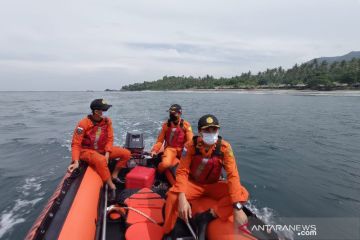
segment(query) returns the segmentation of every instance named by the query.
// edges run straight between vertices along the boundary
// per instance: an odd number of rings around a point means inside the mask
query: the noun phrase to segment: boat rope
[[[109,212],[113,210],[122,209],[132,210],[133,211],[141,215],[150,221],[155,224],[158,224],[155,220],[143,212],[135,208],[131,207],[116,207],[113,205],[107,208],[107,212]]]
[[[189,221],[186,221],[186,224],[191,234],[195,240],[199,239],[198,238],[193,229],[189,223]]]
[[[158,224],[155,220],[143,212],[139,210],[132,207],[124,207],[122,208],[134,211],[139,214],[146,218],[150,221],[154,223],[154,224]]]

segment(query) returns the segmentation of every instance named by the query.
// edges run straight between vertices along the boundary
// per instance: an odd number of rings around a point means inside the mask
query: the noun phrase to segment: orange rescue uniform
[[[129,150],[119,147],[113,145],[114,138],[113,133],[112,122],[110,118],[103,118],[100,122],[96,122],[91,119],[91,114],[89,116],[81,120],[76,127],[73,135],[72,144],[72,160],[82,160],[88,163],[100,176],[104,182],[110,178],[110,174],[104,154],[109,151],[109,159],[113,159],[120,158],[115,168],[120,168],[124,167],[131,156],[131,152]]]
[[[240,183],[240,179],[234,155],[230,144],[222,139],[220,149],[223,154],[222,161],[222,165],[226,172],[227,176],[227,180],[209,184],[202,184],[197,182],[191,175],[191,164],[196,152],[193,140],[186,144],[183,151],[179,166],[176,173],[176,183],[169,191],[167,197],[165,209],[165,216],[164,231],[167,235],[172,230],[176,222],[178,215],[178,194],[181,192],[185,193],[186,199],[190,202],[203,196],[206,196],[218,201],[214,210],[216,214],[221,220],[226,221],[233,212],[233,203],[240,202],[246,202],[249,196],[248,192]],[[207,152],[202,141],[201,137],[198,137],[197,143],[197,147],[204,158],[211,158],[217,144],[214,144]]]
[[[190,141],[192,139],[193,135],[192,129],[190,123],[182,119],[181,118],[176,126],[173,122],[167,121],[163,123],[161,131],[157,139],[157,142],[153,145],[152,151],[158,153],[164,144],[164,152],[162,158],[162,162],[158,166],[158,171],[161,173],[165,171],[168,168],[175,165],[179,160],[183,148],[185,143]]]

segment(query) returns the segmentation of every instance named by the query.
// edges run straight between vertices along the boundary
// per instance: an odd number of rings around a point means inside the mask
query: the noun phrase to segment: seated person
[[[72,141],[72,164],[68,167],[68,171],[70,172],[79,167],[79,161],[80,159],[88,163],[90,167],[94,168],[104,182],[108,184],[109,188],[115,192],[116,187],[113,181],[119,181],[118,176],[120,169],[126,166],[127,161],[131,158],[131,154],[129,150],[117,146],[113,146],[114,137],[113,134],[112,122],[110,118],[103,115],[112,105],[107,104],[103,99],[95,99],[90,106],[92,114],[82,119],[75,128]],[[111,177],[108,165],[109,159],[114,159],[116,158],[120,158],[116,165]]]
[[[198,233],[203,234],[199,236],[199,239],[205,239],[206,229],[207,223],[216,218],[226,221],[231,214],[233,214],[235,226],[238,228],[247,222],[247,217],[242,208],[242,204],[248,200],[248,191],[240,184],[240,180],[235,158],[233,154],[230,144],[218,136],[220,126],[216,117],[209,114],[201,117],[198,122],[198,126],[199,136],[195,136],[192,141],[186,144],[183,150],[179,166],[176,172],[176,182],[173,187],[169,190],[166,201],[164,230],[165,234],[169,234],[173,229],[178,216],[186,222],[192,217],[192,210],[189,201],[197,199],[206,196],[218,201],[215,207],[195,216],[195,221],[198,227]],[[222,168],[224,168],[227,174],[227,181],[219,181]]]

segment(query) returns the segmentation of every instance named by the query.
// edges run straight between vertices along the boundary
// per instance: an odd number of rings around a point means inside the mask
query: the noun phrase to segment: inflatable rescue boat
[[[166,176],[157,173],[156,167],[162,156],[151,158],[144,150],[144,142],[142,133],[127,133],[125,147],[132,151],[132,156],[127,165],[119,174],[122,183],[117,183],[116,201],[108,201],[107,185],[103,184],[97,173],[83,162],[80,163],[80,167],[71,173],[66,173],[58,186],[25,238],[28,240],[53,239],[68,240],[119,240],[123,239],[132,240],[144,240],[149,239],[153,240],[170,239],[197,239],[196,226],[188,224],[179,219],[173,231],[170,236],[164,236],[162,226],[164,219],[164,208],[167,189],[171,186]],[[265,224],[253,214],[248,208],[244,207],[244,212],[248,215],[249,225],[244,231],[235,231],[232,216],[226,222],[217,219],[209,223],[206,235],[208,240],[235,239],[278,239],[276,233],[258,232],[253,232],[249,230],[253,224],[261,225]],[[205,211],[217,203],[213,200],[205,197],[191,202],[193,215]],[[114,168],[117,160],[111,160],[109,164],[110,169]]]

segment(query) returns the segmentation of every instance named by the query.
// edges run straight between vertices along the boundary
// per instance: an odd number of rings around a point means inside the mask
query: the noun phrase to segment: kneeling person
[[[208,222],[218,217],[225,222],[232,213],[234,217],[234,222],[238,228],[247,222],[247,217],[242,208],[242,204],[248,200],[248,191],[241,185],[236,163],[230,144],[221,138],[218,134],[220,126],[216,117],[209,114],[199,118],[198,125],[199,136],[195,136],[192,141],[185,145],[180,163],[176,173],[176,184],[169,190],[166,203],[165,214],[164,232],[167,234],[171,232],[176,222],[177,216],[187,222],[189,218],[192,218],[192,210],[189,201],[197,199],[206,196],[218,201],[216,207],[196,216],[195,221],[200,222],[198,232],[206,234],[206,227]],[[227,181],[219,181],[223,167],[227,175]],[[205,239],[205,236],[199,236],[199,239]]]
[[[72,142],[72,159],[73,163],[68,167],[68,171],[71,172],[79,166],[79,161],[80,159],[88,163],[100,176],[104,183],[105,181],[111,190],[115,190],[116,187],[112,180],[118,181],[118,174],[121,168],[125,167],[127,162],[130,158],[131,154],[129,150],[112,145],[114,140],[112,122],[110,118],[103,115],[112,105],[107,104],[103,99],[95,99],[90,106],[92,113],[79,122],[74,132]],[[109,159],[114,159],[119,157],[120,159],[116,165],[111,178],[108,166]]]

